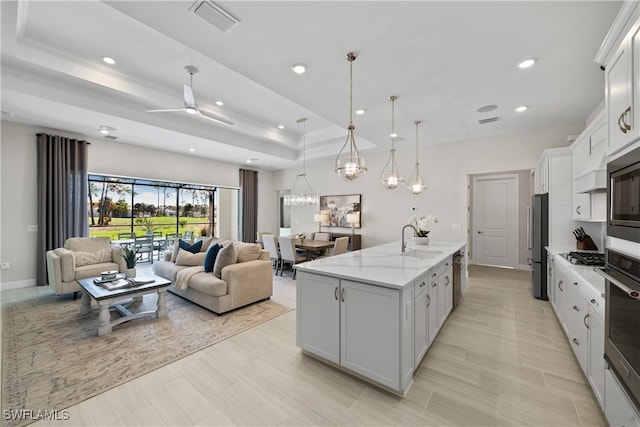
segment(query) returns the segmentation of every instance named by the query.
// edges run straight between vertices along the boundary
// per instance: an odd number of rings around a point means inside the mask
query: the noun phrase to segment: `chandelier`
[[[418,157],[418,127],[421,121],[415,121],[416,129],[416,161],[414,171],[412,176],[409,181],[407,188],[409,192],[415,195],[418,195],[423,192],[426,188],[424,181],[420,173],[420,165]]]
[[[367,171],[365,164],[364,158],[360,155],[355,142],[354,135],[355,126],[352,121],[352,86],[353,88],[352,67],[353,62],[356,58],[356,53],[350,51],[346,56],[350,64],[350,84],[349,107],[349,115],[350,119],[348,129],[348,133],[345,142],[337,156],[335,166],[335,172],[345,180],[350,181],[356,180]],[[349,146],[346,151],[347,145]]]
[[[302,173],[298,173],[291,188],[291,194],[284,196],[284,206],[294,206],[313,205],[319,203],[319,196],[314,193],[306,177],[306,122],[307,118],[302,118],[297,120],[298,126],[301,122],[303,126],[303,148],[302,155],[303,159],[302,164]],[[303,178],[306,183],[309,193],[305,192],[295,193],[296,185],[299,178]]]
[[[389,159],[382,171],[380,179],[381,184],[386,188],[391,190],[396,188],[401,185],[403,185],[405,181],[399,173],[395,156],[395,139],[399,136],[395,133],[394,120],[394,103],[398,96],[390,96],[389,99],[391,101],[392,107],[391,134],[390,133],[391,141],[391,146]]]

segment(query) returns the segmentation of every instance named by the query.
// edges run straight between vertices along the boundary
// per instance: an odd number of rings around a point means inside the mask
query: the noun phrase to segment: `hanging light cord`
[[[415,122],[416,126],[416,164],[419,164],[418,155],[418,127],[421,122],[419,120]]]

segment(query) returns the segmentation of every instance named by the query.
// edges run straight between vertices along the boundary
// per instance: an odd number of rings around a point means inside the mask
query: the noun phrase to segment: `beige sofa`
[[[79,279],[100,276],[100,272],[112,270],[123,272],[126,268],[126,264],[122,255],[122,248],[118,246],[111,246],[109,237],[76,237],[67,239],[63,248],[47,251],[46,255],[48,280],[50,286],[57,295],[74,292],[74,300],[81,288],[77,281]]]
[[[221,314],[242,306],[271,297],[273,288],[272,264],[268,252],[261,249],[260,245],[247,243],[226,241],[207,238],[199,254],[189,254],[190,262],[183,263],[178,255],[176,257],[177,250],[172,249],[166,252],[164,260],[154,263],[152,267],[155,274],[172,281],[169,291],[208,309],[216,313]],[[228,265],[220,270],[220,279],[212,272],[205,272],[201,267],[210,244],[220,243],[224,246],[233,244],[238,257],[235,264]],[[189,268],[197,272],[189,274],[185,274]]]

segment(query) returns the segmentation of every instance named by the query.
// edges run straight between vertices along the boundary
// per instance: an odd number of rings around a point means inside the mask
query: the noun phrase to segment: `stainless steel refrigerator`
[[[532,204],[530,208],[529,223],[529,242],[532,288],[533,297],[543,300],[548,300],[547,283],[547,256],[545,248],[548,244],[549,230],[549,225],[548,216],[549,212],[548,203],[548,193],[543,194],[534,194],[532,197]]]

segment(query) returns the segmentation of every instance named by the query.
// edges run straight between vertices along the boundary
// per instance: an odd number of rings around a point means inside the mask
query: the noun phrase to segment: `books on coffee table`
[[[131,278],[124,278],[108,282],[100,283],[100,286],[108,290],[114,290],[126,288],[131,288],[142,285],[155,282],[153,279],[149,280],[138,280]]]

